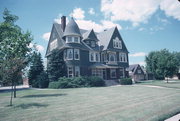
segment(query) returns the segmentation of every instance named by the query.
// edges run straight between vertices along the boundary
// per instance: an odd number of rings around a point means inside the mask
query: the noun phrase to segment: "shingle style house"
[[[67,25],[66,24],[66,18],[64,15],[61,19],[61,24],[54,23],[52,29],[47,49],[46,53],[47,61],[53,49],[57,49],[63,53],[64,59],[67,67],[67,71],[68,77],[87,76],[98,76],[102,78],[107,80],[123,78],[128,76],[128,72],[126,71],[129,66],[128,53],[128,51],[123,40],[122,39],[117,27],[114,27],[110,29],[99,32],[101,33],[94,32],[94,30],[90,28],[90,30],[86,30],[80,29],[72,17],[71,19]]]

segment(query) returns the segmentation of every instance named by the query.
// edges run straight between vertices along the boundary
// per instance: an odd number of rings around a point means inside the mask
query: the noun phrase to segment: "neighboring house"
[[[66,24],[66,17],[62,15],[61,20],[61,24],[54,23],[52,29],[47,49],[46,54],[47,59],[47,63],[48,63],[48,59],[53,49],[57,49],[61,52],[63,53],[65,62],[67,67],[67,71],[68,77],[89,76],[97,76],[107,80],[113,79],[117,79],[121,78],[128,77],[128,73],[125,69],[129,67],[128,52],[128,51],[123,40],[122,39],[117,27],[114,27],[110,29],[103,31],[99,33],[93,31],[95,30],[88,28],[92,30],[87,30],[79,29],[78,25],[77,24],[72,17],[71,19],[67,25]]]
[[[128,72],[129,70],[129,75],[132,79],[134,81],[138,81],[145,80],[146,75],[145,74],[143,70],[139,64],[135,64],[133,65],[129,65]]]

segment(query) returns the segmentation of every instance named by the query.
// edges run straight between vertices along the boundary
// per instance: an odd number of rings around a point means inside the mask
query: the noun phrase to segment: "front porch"
[[[91,73],[92,76],[96,76],[101,78],[105,80],[114,80],[127,77],[125,68],[117,66],[111,66],[99,63],[98,63],[94,64],[94,65],[90,67]]]

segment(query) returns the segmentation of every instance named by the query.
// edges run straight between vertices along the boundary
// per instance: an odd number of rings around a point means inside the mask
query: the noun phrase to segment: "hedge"
[[[49,87],[50,88],[58,89],[59,88],[72,88],[87,87],[98,87],[105,86],[105,84],[104,80],[98,77],[93,77],[94,76],[90,77],[82,77],[66,78],[67,77],[58,78],[60,79],[56,82],[50,82]]]
[[[120,79],[120,84],[123,85],[132,85],[132,83],[133,83],[131,78],[122,78],[124,79]]]

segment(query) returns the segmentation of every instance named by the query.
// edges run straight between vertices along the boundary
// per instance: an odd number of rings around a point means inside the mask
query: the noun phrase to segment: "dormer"
[[[80,39],[82,38],[80,31],[80,30],[77,24],[72,17],[71,19],[65,28],[65,30],[63,36],[63,37],[67,44],[68,43],[80,43]]]
[[[100,40],[98,40],[96,35],[93,29],[91,30],[90,30],[83,34],[83,41],[89,46],[93,48],[97,46],[98,46],[98,41]]]

